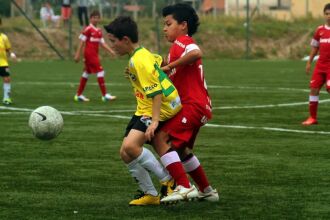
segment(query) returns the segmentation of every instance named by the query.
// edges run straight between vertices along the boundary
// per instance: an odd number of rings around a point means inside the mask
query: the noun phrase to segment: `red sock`
[[[190,183],[188,178],[183,167],[182,163],[180,162],[174,162],[176,163],[169,164],[166,168],[169,172],[170,174],[176,182],[177,185],[180,185],[186,188],[190,188]]]
[[[172,151],[165,154],[161,157],[161,161],[162,163],[166,168],[169,172],[170,174],[176,182],[177,185],[180,185],[186,188],[190,188],[190,182],[187,176],[182,163],[176,151]]]
[[[87,82],[88,78],[81,77],[80,80],[80,84],[78,88],[77,95],[80,96],[83,92]]]
[[[107,95],[106,94],[106,88],[105,84],[104,77],[99,77],[97,78],[98,82],[102,95],[103,96]]]
[[[310,100],[309,105],[310,116],[315,119],[317,118],[317,112],[318,106],[318,102],[311,101]]]
[[[210,185],[207,178],[205,173],[202,167],[203,166],[199,166],[198,168],[188,173],[194,181],[198,186],[199,190],[202,192],[204,192],[204,189]]]
[[[204,193],[204,189],[210,185],[207,178],[204,170],[200,164],[199,160],[198,159],[194,154],[191,158],[186,161],[183,162],[183,165],[186,171],[191,177],[198,186],[199,190]]]

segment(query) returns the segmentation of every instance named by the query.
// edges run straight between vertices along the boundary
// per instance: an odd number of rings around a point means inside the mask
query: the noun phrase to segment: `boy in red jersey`
[[[79,62],[82,49],[84,48],[84,61],[85,65],[84,67],[84,71],[80,80],[80,84],[78,88],[77,93],[74,98],[75,101],[90,101],[82,94],[86,85],[88,78],[90,74],[97,74],[97,78],[98,82],[102,95],[102,101],[106,102],[107,101],[115,100],[117,96],[112,96],[111,94],[107,93],[104,78],[105,73],[101,65],[98,54],[100,45],[108,52],[113,55],[115,54],[111,48],[106,44],[102,35],[102,32],[100,28],[97,28],[97,25],[100,21],[100,13],[97,11],[93,11],[90,15],[90,24],[83,31],[79,36],[80,42],[78,47],[74,58],[76,62]]]
[[[310,125],[317,124],[317,113],[319,98],[319,92],[322,87],[326,82],[326,88],[329,94],[330,92],[330,3],[325,5],[324,10],[323,9],[326,24],[322,25],[317,28],[315,33],[311,42],[312,47],[309,58],[306,65],[306,72],[308,75],[311,69],[311,64],[314,58],[319,51],[319,57],[310,82],[310,86],[309,107],[310,116],[301,124],[306,125]]]
[[[217,202],[219,198],[217,191],[211,187],[203,169],[198,159],[191,151],[200,128],[212,117],[211,102],[207,89],[204,77],[201,58],[202,54],[199,48],[191,37],[197,30],[199,23],[199,19],[195,11],[190,5],[184,4],[169,5],[163,9],[164,25],[164,30],[165,36],[169,42],[173,43],[168,58],[168,64],[162,68],[169,76],[180,95],[183,108],[175,117],[166,122],[160,130],[155,136],[152,143],[155,149],[161,158],[162,163],[167,169],[178,185],[174,192],[161,200],[164,203],[194,198],[196,194],[196,188],[190,184],[189,180],[186,175],[186,171],[198,186],[199,190],[197,194],[200,199]]]

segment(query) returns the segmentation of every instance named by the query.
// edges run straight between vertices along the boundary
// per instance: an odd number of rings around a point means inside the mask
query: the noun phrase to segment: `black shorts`
[[[2,77],[6,77],[10,75],[9,68],[8,66],[4,66],[0,67],[0,76]]]
[[[146,132],[147,128],[151,123],[152,119],[151,117],[139,116],[133,115],[131,119],[126,128],[125,134],[124,137],[128,137],[127,136],[132,129],[138,130],[142,132]],[[159,122],[159,125],[156,131],[158,131],[163,124],[165,123],[163,122]]]

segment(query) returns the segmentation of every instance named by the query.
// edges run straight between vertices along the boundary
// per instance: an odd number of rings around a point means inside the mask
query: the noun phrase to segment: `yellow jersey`
[[[8,66],[7,51],[11,49],[11,45],[8,38],[5,34],[1,33],[0,34],[0,67]]]
[[[152,117],[152,98],[158,94],[162,94],[162,100],[160,114],[160,121],[164,121],[170,119],[180,111],[182,107],[180,99],[178,92],[171,81],[167,76],[159,67],[162,61],[161,56],[153,54],[143,47],[140,47],[135,50],[133,54],[129,60],[129,78],[132,85],[134,93],[136,97],[137,103],[137,107],[135,115],[140,116],[145,116]]]

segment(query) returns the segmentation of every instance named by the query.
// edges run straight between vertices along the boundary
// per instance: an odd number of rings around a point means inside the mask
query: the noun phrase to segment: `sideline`
[[[308,134],[313,134],[330,135],[330,132],[326,131],[317,131],[303,130],[289,129],[270,127],[257,127],[253,126],[233,125],[222,125],[210,123],[205,125],[205,127],[212,128],[223,128],[240,129],[261,130],[277,132],[297,133]],[[123,119],[127,119],[127,120],[131,118],[130,116],[116,115],[100,114],[92,113],[96,111],[92,111],[80,111],[61,111],[61,114],[65,115],[78,116],[102,117],[113,118]],[[0,116],[2,113],[3,115],[8,114],[27,114],[33,111],[33,109],[23,108],[12,107],[0,106],[0,109],[8,110],[12,110],[15,112],[0,112]],[[126,112],[129,110],[124,110],[121,112]],[[116,112],[120,112],[120,110],[115,110]],[[102,111],[106,113],[111,111]]]

